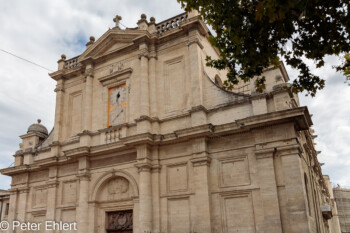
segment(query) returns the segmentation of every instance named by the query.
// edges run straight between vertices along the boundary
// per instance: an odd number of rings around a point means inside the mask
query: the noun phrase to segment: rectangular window
[[[9,211],[9,203],[6,204],[5,215],[8,215]]]

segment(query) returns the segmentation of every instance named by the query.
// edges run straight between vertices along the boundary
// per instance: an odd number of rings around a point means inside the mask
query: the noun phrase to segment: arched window
[[[222,81],[221,78],[217,75],[215,75],[215,84],[221,87],[222,87],[223,83],[222,85]]]

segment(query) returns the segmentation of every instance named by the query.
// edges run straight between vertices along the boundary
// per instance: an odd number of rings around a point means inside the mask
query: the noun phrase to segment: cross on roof
[[[120,29],[119,24],[119,23],[122,19],[122,17],[118,15],[117,14],[115,18],[113,18],[113,20],[116,24],[115,28]]]

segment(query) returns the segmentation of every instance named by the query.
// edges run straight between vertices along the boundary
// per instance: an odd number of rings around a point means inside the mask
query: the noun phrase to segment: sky
[[[159,22],[183,12],[177,0],[154,0],[150,1],[132,0],[101,0],[97,1],[87,0],[72,1],[64,0],[13,0],[9,1],[0,0],[0,163],[0,168],[11,167],[14,160],[13,155],[19,148],[20,136],[26,133],[28,127],[40,118],[49,131],[52,129],[54,121],[55,101],[55,82],[47,74],[57,69],[57,62],[63,53],[69,58],[80,54],[85,50],[85,46],[91,35],[97,39],[110,28],[114,27],[113,19],[117,14],[123,17],[121,28],[128,27],[136,27],[141,14],[145,13],[149,19],[152,15]],[[316,143],[317,150],[322,152],[318,157],[320,162],[325,163],[322,167],[323,173],[329,175],[333,183],[345,186],[350,186],[350,110],[350,87],[344,83],[345,78],[331,67],[339,63],[338,57],[326,57],[326,67],[316,70],[313,62],[308,62],[314,73],[320,75],[326,79],[326,87],[313,98],[300,94],[301,105],[306,105],[313,116],[315,134],[317,134]],[[10,185],[10,178],[0,175],[0,189],[8,189]],[[50,70],[44,69],[10,55],[2,51],[4,50],[29,60]],[[299,73],[287,66],[287,70],[292,81]]]

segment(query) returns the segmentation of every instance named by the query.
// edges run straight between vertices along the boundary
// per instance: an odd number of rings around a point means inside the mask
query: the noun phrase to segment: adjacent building
[[[4,220],[7,220],[8,215],[9,211],[9,200],[10,196],[8,191],[6,190],[0,190],[0,222]]]
[[[312,121],[307,107],[301,107],[297,96],[289,91],[288,75],[283,64],[265,70],[266,90],[262,93],[255,93],[254,79],[251,83],[240,83],[232,92],[222,88],[222,83],[226,78],[226,72],[208,68],[205,64],[206,55],[218,59],[218,51],[209,44],[210,31],[194,12],[181,14],[161,22],[142,14],[135,28],[120,29],[119,25],[120,15],[114,18],[116,25],[97,40],[91,36],[84,52],[76,57],[67,60],[64,54],[58,62],[58,70],[49,75],[56,81],[56,107],[54,128],[49,132],[39,121],[28,128],[27,133],[21,136],[22,142],[19,150],[14,154],[15,163],[13,167],[2,169],[1,173],[12,177],[8,217],[8,221],[43,222],[50,220],[69,222],[77,221],[78,232],[85,233],[119,232],[214,233],[253,233],[257,232],[274,233],[321,233],[331,232],[329,224],[332,217],[331,197],[321,171],[313,141]]]
[[[339,219],[341,231],[343,233],[349,233],[350,231],[350,188],[343,188],[339,186],[334,188],[333,187],[334,198],[337,205],[337,208]]]

